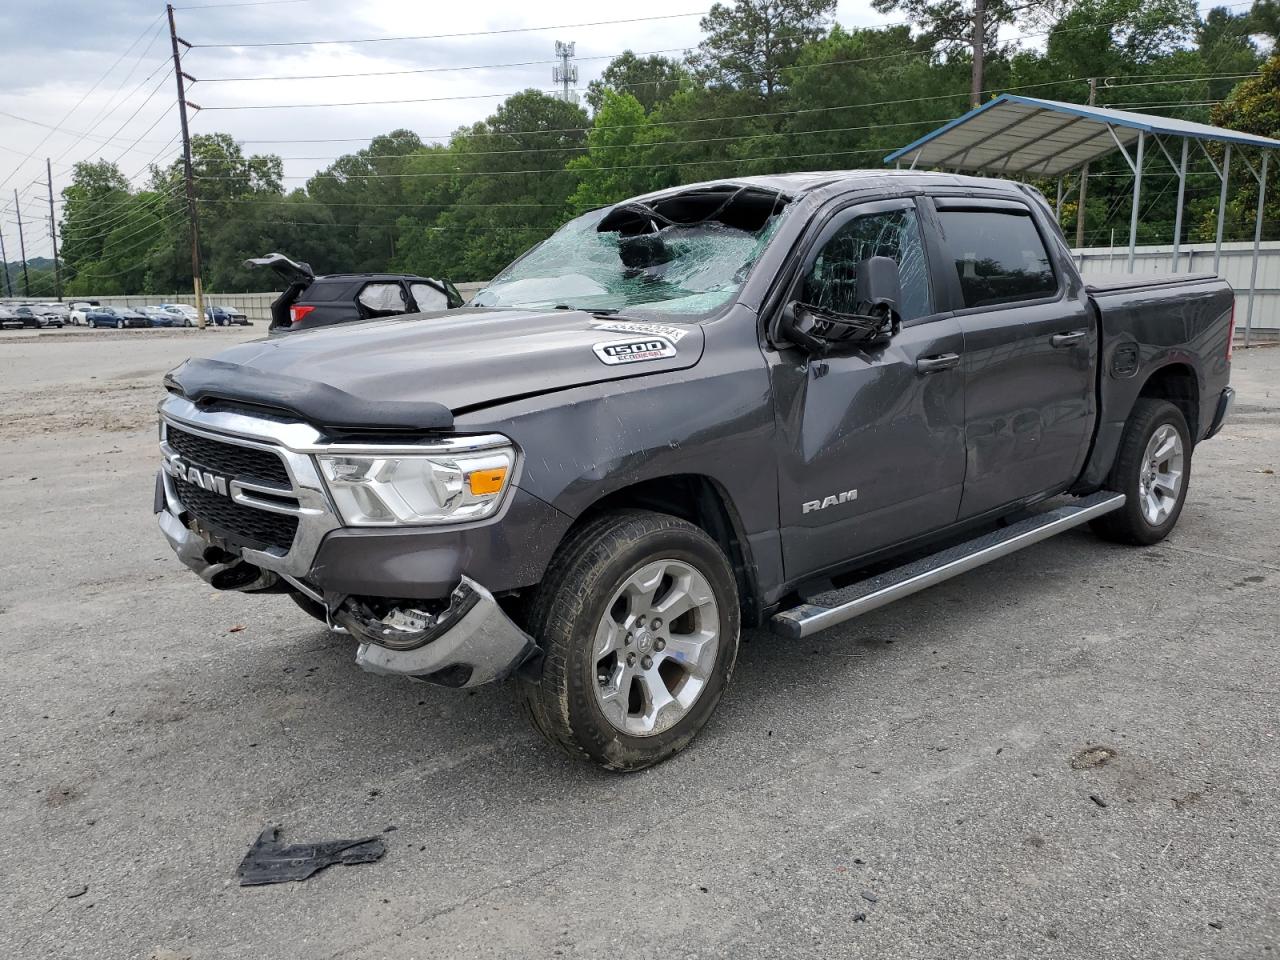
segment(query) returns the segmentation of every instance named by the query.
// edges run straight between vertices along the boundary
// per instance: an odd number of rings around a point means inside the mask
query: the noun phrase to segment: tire
[[[1139,399],[1135,404],[1123,432],[1114,464],[1106,482],[1107,488],[1127,494],[1125,506],[1091,522],[1094,531],[1104,539],[1135,545],[1151,545],[1164,539],[1176,524],[1185,501],[1191,474],[1192,445],[1186,421],[1180,410],[1170,402],[1156,399]],[[1170,446],[1175,450],[1158,460],[1152,459]],[[1171,492],[1172,478],[1176,472],[1176,488]],[[1161,437],[1159,444],[1154,443],[1158,433]]]
[[[714,540],[694,525],[665,514],[630,509],[598,516],[574,533],[560,546],[529,609],[528,626],[545,651],[539,680],[518,679],[517,698],[534,726],[548,741],[570,755],[616,771],[639,771],[669,758],[687,746],[712,715],[732,675],[738,649],[740,616],[737,585],[729,562]],[[650,632],[656,612],[672,599],[689,609]],[[654,584],[651,590],[641,589],[636,580]]]
[[[121,318],[116,321],[116,329],[124,329],[125,324]]]

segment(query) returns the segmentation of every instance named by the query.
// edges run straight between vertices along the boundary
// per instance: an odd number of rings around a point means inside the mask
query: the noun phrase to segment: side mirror
[[[855,299],[857,313],[841,313],[799,301],[792,301],[783,308],[778,329],[786,339],[812,354],[824,355],[842,347],[857,348],[871,348],[885,346],[899,329],[898,307],[901,297],[899,266],[892,258],[877,256],[860,261],[856,267]]]
[[[882,312],[877,308],[886,308],[895,315],[898,311],[901,298],[900,274],[898,264],[892,258],[883,256],[873,256],[858,263],[856,270],[856,288],[855,295],[858,302],[860,312],[867,313]]]

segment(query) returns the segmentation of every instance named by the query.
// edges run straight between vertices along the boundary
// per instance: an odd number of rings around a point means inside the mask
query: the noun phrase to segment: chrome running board
[[[771,620],[772,632],[789,639],[802,639],[824,629],[869,612],[1039,542],[1122,507],[1127,499],[1123,493],[1102,491],[1038,515],[1021,520],[1001,529],[946,549],[860,582],[816,596],[810,601],[778,613]]]

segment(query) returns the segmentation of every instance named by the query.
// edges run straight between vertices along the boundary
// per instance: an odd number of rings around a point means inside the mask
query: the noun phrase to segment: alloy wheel
[[[1139,482],[1139,500],[1144,518],[1151,526],[1158,526],[1166,521],[1177,504],[1182,486],[1184,473],[1184,454],[1182,440],[1176,428],[1168,423],[1164,423],[1155,430],[1147,445],[1143,458]]]
[[[688,713],[711,679],[720,645],[720,615],[715,595],[706,577],[688,562],[672,559],[649,562],[629,575],[612,597],[598,625],[593,646],[595,677],[594,688],[597,702],[610,724],[625,734],[639,737],[652,736],[670,728]]]

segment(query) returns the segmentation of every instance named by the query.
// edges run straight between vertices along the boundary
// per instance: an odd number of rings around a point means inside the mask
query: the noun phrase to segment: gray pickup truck
[[[779,175],[713,182],[663,191],[581,215],[519,259],[461,309],[360,322],[232,347],[213,359],[192,359],[166,375],[155,505],[163,532],[182,561],[217,589],[287,593],[307,612],[350,637],[363,668],[460,688],[510,678],[533,724],[553,745],[614,770],[642,769],[683,749],[706,722],[730,682],[742,627],[768,625],[788,643],[1086,522],[1110,540],[1149,545],[1169,534],[1185,501],[1194,446],[1217,433],[1228,411],[1234,294],[1215,276],[1081,278],[1044,199],[1022,184],[938,174],[870,171]]]

